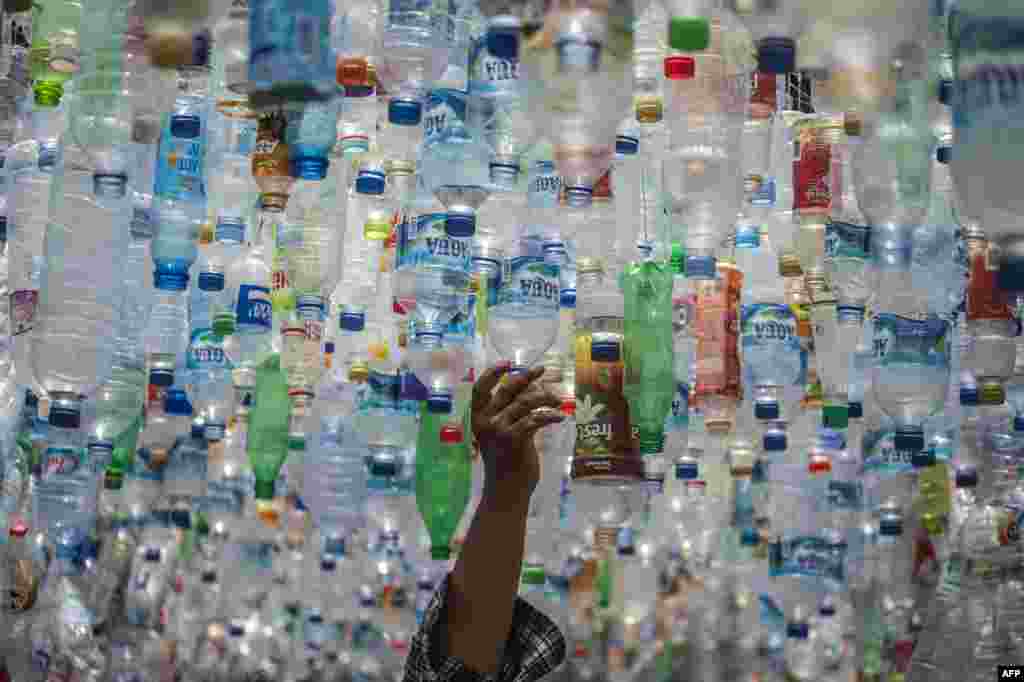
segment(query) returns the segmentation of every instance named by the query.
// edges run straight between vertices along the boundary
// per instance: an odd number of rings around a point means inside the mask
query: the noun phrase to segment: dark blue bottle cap
[[[401,464],[396,457],[389,455],[384,457],[374,456],[370,458],[369,469],[369,473],[375,477],[394,477],[398,475],[401,469]]]
[[[71,407],[54,405],[50,407],[49,418],[49,424],[59,428],[78,429],[80,425],[80,410],[76,407]]]
[[[144,552],[144,560],[147,562],[159,562],[161,557],[161,553],[159,548],[153,547],[147,547]]]
[[[223,273],[207,272],[200,272],[198,279],[198,287],[201,291],[212,292],[216,292],[223,291],[225,284],[225,277]]]
[[[385,179],[385,174],[379,171],[367,170],[360,170],[355,183],[355,191],[360,194],[373,195],[380,195],[384,193],[386,184]]]
[[[177,416],[192,416],[192,407],[184,390],[178,389],[169,389],[164,398],[164,409],[167,414]]]
[[[779,419],[780,413],[780,407],[778,401],[757,401],[754,406],[754,414],[756,419],[763,420],[775,420]]]
[[[422,103],[413,100],[393,99],[388,106],[388,122],[394,125],[415,126],[420,124],[422,120]]]
[[[863,403],[859,401],[848,402],[848,414],[849,418],[854,419],[858,419],[863,418]]]
[[[809,625],[804,622],[792,622],[787,624],[787,637],[797,639],[806,639],[809,635]]]
[[[676,479],[686,481],[699,479],[699,467],[697,462],[693,461],[688,461],[686,462],[677,462],[675,466],[675,471]]]
[[[453,406],[452,398],[451,394],[433,393],[427,398],[427,408],[430,413],[435,414],[448,414],[452,412]]]
[[[520,27],[517,21],[507,17],[500,17],[489,23],[486,33],[486,47],[488,52],[497,58],[512,61],[518,60],[520,37]]]
[[[925,447],[924,434],[921,429],[916,429],[912,428],[902,428],[896,431],[894,438],[894,446],[896,450],[919,451]]]
[[[836,612],[836,608],[835,603],[827,599],[823,600],[819,606],[819,614],[825,616],[834,616]]]
[[[362,332],[365,328],[365,312],[342,312],[339,317],[339,329],[351,332]]]
[[[976,468],[970,465],[966,465],[957,468],[955,474],[955,484],[957,488],[973,488],[977,486],[979,481],[978,474]]]
[[[170,132],[173,137],[181,139],[193,139],[199,137],[201,133],[202,123],[201,118],[195,114],[173,114],[170,119]]]
[[[190,263],[182,260],[173,260],[169,261],[157,261],[154,273],[154,287],[167,291],[183,291],[187,288],[189,280],[189,271]]]
[[[192,527],[190,511],[183,509],[175,509],[170,512],[170,525],[180,529],[187,530]]]
[[[38,407],[38,396],[33,392],[29,389],[26,389],[25,396],[25,403],[27,407],[34,408]]]
[[[786,450],[788,446],[788,439],[786,433],[781,432],[769,432],[764,434],[762,441],[762,447],[767,452],[782,452]]]
[[[959,391],[959,401],[962,406],[977,406],[979,402],[979,395],[978,386],[971,384],[961,384]]]
[[[332,557],[323,557],[321,560],[321,571],[331,572],[336,570],[337,566],[336,560]]]
[[[234,637],[240,637],[244,636],[245,632],[244,627],[240,624],[235,623],[231,623],[228,628],[228,632],[229,636]]]
[[[936,160],[942,164],[949,164],[952,157],[952,146],[948,145],[937,146],[936,153]]]
[[[634,155],[638,153],[639,145],[639,141],[636,137],[625,135],[618,135],[616,138],[616,153],[623,155]]]
[[[613,341],[594,340],[591,344],[591,362],[618,362],[621,356],[621,344],[617,341]]]
[[[784,74],[795,71],[796,55],[796,44],[793,39],[784,37],[767,37],[758,41],[758,71],[765,73]]]
[[[474,237],[476,229],[476,219],[474,215],[459,213],[448,213],[445,220],[445,228],[446,232],[449,237],[462,239]]]
[[[893,537],[902,535],[903,531],[903,521],[899,518],[882,518],[879,523],[879,536]]]
[[[999,288],[1005,291],[1020,292],[1024,291],[1024,256],[1018,256],[1004,252],[999,264],[999,268],[997,276],[997,284]]]
[[[322,157],[305,156],[295,158],[290,161],[290,172],[292,177],[300,179],[318,181],[326,178],[329,165],[329,159]]]
[[[756,529],[752,527],[746,527],[741,531],[740,541],[741,545],[747,547],[757,546],[760,542],[760,535]]]
[[[577,290],[574,288],[561,289],[560,296],[560,306],[563,308],[575,308],[577,297]]]
[[[686,277],[692,279],[716,279],[717,263],[715,256],[686,256],[685,269]]]
[[[1015,432],[1024,432],[1024,415],[1019,415],[1014,417],[1013,424],[1013,428]]]
[[[334,342],[330,341],[326,341],[324,347],[325,353],[329,354],[333,354],[336,350],[336,346]]]
[[[158,387],[168,387],[174,384],[174,370],[172,369],[155,368],[150,370],[149,379],[149,383]]]
[[[953,100],[954,82],[952,79],[940,79],[937,86],[937,97],[939,102],[947,106],[951,105]]]
[[[371,85],[349,85],[345,87],[345,98],[363,98],[371,96],[374,94],[374,87]]]
[[[203,423],[192,423],[190,433],[193,438],[202,439],[206,438],[205,437],[206,426]]]
[[[915,451],[911,455],[911,465],[915,468],[922,468],[934,465],[936,462],[935,450],[931,448],[926,448],[921,450]]]

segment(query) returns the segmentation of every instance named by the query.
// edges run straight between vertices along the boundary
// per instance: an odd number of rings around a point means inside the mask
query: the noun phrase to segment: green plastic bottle
[[[257,367],[255,385],[249,417],[247,451],[255,476],[255,496],[257,500],[273,500],[276,480],[288,452],[291,402],[289,397],[287,377],[281,366],[279,354],[273,354]]]
[[[632,263],[624,269],[622,281],[625,298],[624,371],[623,393],[628,403],[632,426],[639,434],[641,454],[650,455],[662,452],[664,447],[664,424],[671,407],[675,391],[672,314],[673,270],[669,264],[648,260]]]
[[[470,498],[472,478],[472,461],[467,436],[469,432],[468,410],[464,411],[462,424],[452,424],[449,415],[429,412],[424,402],[421,412],[416,454],[416,503],[430,536],[432,560],[446,560],[450,558],[452,538],[464,514]]]
[[[30,50],[31,70],[37,98],[45,94],[44,99],[55,98],[52,105],[59,101],[63,88],[63,84],[79,70],[81,50],[80,39],[80,29],[82,18],[82,3],[77,0],[46,0],[34,6],[32,41]]]

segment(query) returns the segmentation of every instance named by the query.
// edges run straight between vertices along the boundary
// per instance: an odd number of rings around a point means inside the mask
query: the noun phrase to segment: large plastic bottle
[[[257,108],[289,101],[321,100],[333,97],[337,90],[336,75],[336,58],[330,35],[335,5],[327,0],[304,0],[299,4],[284,5],[278,0],[252,0],[249,7],[249,58],[250,100]]]

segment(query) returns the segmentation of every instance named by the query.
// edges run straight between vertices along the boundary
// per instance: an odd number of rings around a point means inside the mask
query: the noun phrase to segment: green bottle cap
[[[639,436],[641,454],[646,455],[651,455],[660,453],[664,451],[665,434],[663,430],[653,430],[641,429]]]
[[[703,17],[672,17],[669,24],[669,44],[673,49],[690,52],[705,51],[710,43],[711,30],[709,20]]]
[[[257,480],[255,482],[255,498],[259,500],[273,500],[275,491],[275,481]]]
[[[219,315],[214,318],[212,329],[217,336],[224,337],[228,336],[234,333],[235,329],[235,321],[232,315],[223,316]]]
[[[849,415],[848,405],[826,404],[822,410],[822,423],[824,427],[832,429],[845,429],[848,427]]]
[[[63,87],[62,83],[52,80],[43,80],[41,79],[36,81],[33,87],[35,104],[44,107],[55,107],[59,104],[63,94]]]
[[[686,251],[681,242],[671,242],[670,262],[673,272],[680,274],[685,275],[685,271]]]
[[[524,564],[521,571],[521,584],[535,586],[540,585],[544,585],[546,581],[546,574],[543,566],[533,565],[526,565]]]
[[[986,382],[980,387],[979,396],[979,404],[984,405],[1001,405],[1005,400],[1005,391],[1002,385],[996,382]]]
[[[451,556],[451,551],[450,547],[443,545],[432,545],[430,551],[432,560],[448,560]]]

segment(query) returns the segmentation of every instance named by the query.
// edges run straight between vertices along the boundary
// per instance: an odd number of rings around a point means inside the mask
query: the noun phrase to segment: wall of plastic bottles
[[[190,0],[4,0],[0,36],[1,296],[0,365],[0,614],[0,653],[8,680],[260,680],[314,682],[397,680],[422,611],[457,553],[483,484],[466,414],[473,379],[495,362],[518,369],[541,365],[568,419],[537,434],[543,477],[531,501],[520,595],[552,617],[570,641],[564,679],[841,682],[989,681],[997,664],[1023,662],[1024,356],[1019,323],[1024,282],[1024,70],[1024,4],[997,0],[556,0]]]

